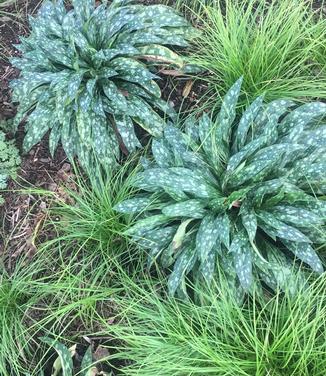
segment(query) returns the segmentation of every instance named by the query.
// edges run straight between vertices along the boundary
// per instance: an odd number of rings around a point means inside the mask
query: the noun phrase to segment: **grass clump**
[[[326,348],[325,336],[326,322],[325,315],[326,311],[325,276],[321,276],[312,286],[302,288],[295,299],[288,293],[276,295],[266,303],[265,299],[258,296],[240,308],[232,295],[228,294],[228,287],[221,282],[215,283],[209,291],[200,286],[197,295],[201,295],[206,304],[198,306],[190,302],[182,302],[158,293],[160,284],[147,284],[145,289],[132,282],[129,288],[132,294],[118,301],[123,311],[120,317],[120,322],[115,325],[107,325],[107,332],[113,335],[116,340],[121,341],[121,346],[115,348],[116,354],[110,356],[110,361],[127,360],[127,366],[120,370],[121,374],[149,376],[156,375],[172,376],[201,375],[264,376],[268,375],[281,376],[308,375],[323,376],[326,366],[325,352]]]
[[[216,2],[203,7],[203,14],[198,14],[201,20],[203,33],[198,40],[198,46],[193,55],[193,62],[208,70],[210,74],[207,79],[211,89],[209,96],[216,101],[216,94],[223,95],[236,79],[240,76],[244,77],[243,88],[244,94],[242,103],[247,103],[265,92],[267,101],[280,98],[301,99],[326,97],[326,75],[320,71],[319,65],[314,59],[324,42],[325,34],[321,33],[323,20],[319,17],[315,17],[311,1],[298,0],[294,1],[275,1],[255,0],[237,1],[226,0],[225,2]]]
[[[108,316],[113,306],[112,299],[115,293],[119,292],[119,288],[109,287],[108,270],[103,266],[93,270],[88,264],[86,259],[78,263],[74,260],[62,262],[56,252],[44,254],[40,251],[39,257],[32,261],[25,259],[17,263],[12,272],[1,268],[0,281],[0,340],[1,344],[0,359],[0,375],[13,376],[30,374],[39,375],[38,371],[43,368],[48,358],[49,349],[42,346],[41,336],[46,336],[70,343],[73,343],[82,336],[99,329],[98,324],[104,316]]]
[[[32,268],[22,263],[18,263],[12,272],[8,272],[2,265],[0,271],[0,341],[1,345],[0,358],[0,375],[20,375],[20,372],[26,364],[28,358],[32,357],[34,339],[30,336],[29,329],[29,324],[34,320],[28,316],[32,308],[37,306],[37,304],[43,301],[45,291],[40,280],[38,275],[41,269],[40,263],[35,263]]]
[[[54,227],[56,235],[55,239],[45,244],[42,248],[55,248],[72,252],[75,260],[87,259],[92,263],[97,262],[100,258],[101,262],[110,260],[117,257],[121,259],[129,254],[130,245],[124,231],[129,227],[128,220],[121,214],[112,209],[122,200],[129,198],[134,191],[130,183],[138,169],[134,158],[130,158],[117,170],[113,171],[109,169],[104,170],[98,163],[92,173],[87,173],[88,176],[83,175],[79,168],[75,168],[75,175],[64,190],[64,194],[60,197],[55,199],[49,213],[51,220],[50,225]]]

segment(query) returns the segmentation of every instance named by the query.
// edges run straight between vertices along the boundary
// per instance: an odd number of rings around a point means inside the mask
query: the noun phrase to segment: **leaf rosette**
[[[219,270],[226,275],[230,285],[239,296],[255,287],[261,288],[263,283],[273,290],[291,285],[294,290],[299,277],[294,277],[293,266],[302,262],[316,273],[323,273],[323,265],[316,251],[317,245],[325,243],[325,230],[326,203],[322,200],[326,190],[326,125],[324,121],[326,114],[326,104],[317,102],[299,106],[288,100],[276,100],[266,105],[260,96],[245,111],[239,120],[236,115],[236,108],[241,88],[242,78],[227,92],[217,116],[202,115],[198,120],[193,117],[185,121],[184,132],[173,126],[166,127],[163,138],[153,141],[152,148],[154,160],[144,163],[144,170],[137,174],[133,184],[141,190],[135,197],[119,204],[116,208],[120,212],[138,215],[138,222],[129,231],[139,244],[148,250],[149,265],[156,262],[165,268],[173,268],[168,281],[170,293],[185,293],[185,278],[188,274],[194,279],[210,281]]]
[[[11,63],[22,72],[19,79],[12,81],[13,100],[20,103],[15,121],[16,127],[27,118],[24,148],[27,151],[42,139],[50,129],[49,147],[53,156],[60,140],[67,155],[71,159],[77,155],[81,163],[85,166],[91,165],[91,155],[95,155],[103,164],[114,165],[119,157],[119,143],[124,145],[125,151],[131,152],[141,146],[133,125],[137,124],[152,136],[157,137],[162,135],[166,117],[172,118],[176,115],[170,105],[161,98],[161,90],[156,82],[158,66],[168,65],[181,70],[185,61],[169,47],[183,48],[188,46],[188,41],[195,35],[194,30],[185,19],[169,7],[161,5],[144,6],[129,0],[115,0],[108,5],[106,0],[96,7],[95,0],[72,0],[72,10],[66,10],[63,0],[44,2],[36,18],[30,18],[31,34],[26,38],[21,38],[21,43],[15,47],[22,52],[22,58],[12,58]]]

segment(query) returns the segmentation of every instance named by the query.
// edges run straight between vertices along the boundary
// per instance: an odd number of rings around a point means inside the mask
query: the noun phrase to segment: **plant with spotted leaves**
[[[194,35],[194,30],[183,17],[179,15],[171,8],[161,5],[146,6],[138,4],[132,5],[133,0],[114,0],[109,6],[105,0],[98,7],[93,0],[72,0],[73,9],[67,11],[62,0],[44,2],[36,18],[30,18],[31,34],[26,38],[21,38],[21,43],[16,46],[22,53],[22,58],[13,58],[10,62],[22,72],[20,78],[12,82],[13,100],[20,103],[15,121],[16,128],[28,116],[26,127],[27,132],[23,147],[27,151],[40,140],[50,129],[49,147],[53,156],[60,140],[67,155],[71,160],[76,154],[84,166],[91,166],[93,154],[104,164],[114,165],[119,157],[119,141],[130,152],[141,146],[134,129],[135,122],[152,136],[161,136],[165,123],[164,116],[174,117],[175,113],[169,104],[161,99],[161,91],[155,80],[158,66],[170,66],[180,69],[185,65],[181,56],[171,50],[168,46],[187,47],[189,41]]]
[[[20,163],[20,159],[18,151],[14,145],[12,141],[6,141],[4,132],[0,131],[0,190],[6,188],[8,179],[11,178],[15,178],[17,169]],[[0,195],[0,205],[4,202]]]
[[[185,132],[171,125],[166,128],[162,139],[153,141],[152,149],[154,162],[146,162],[144,170],[137,175],[132,185],[142,190],[138,195],[119,204],[115,209],[124,213],[139,213],[138,222],[128,231],[140,245],[149,250],[149,266],[155,261],[166,268],[175,265],[168,281],[170,293],[185,294],[185,277],[190,273],[195,280],[211,281],[218,268],[226,274],[231,288],[241,297],[247,291],[261,288],[263,284],[274,290],[290,286],[294,292],[296,287],[291,270],[294,260],[300,261],[319,274],[323,271],[323,265],[316,252],[316,244],[325,243],[324,227],[326,212],[326,204],[322,197],[326,190],[326,124],[321,122],[326,115],[326,104],[318,102],[299,106],[289,100],[277,100],[265,105],[262,96],[256,99],[236,122],[236,107],[242,83],[241,78],[226,94],[219,113],[215,118],[205,114],[198,120],[190,117],[185,123]]]
[[[76,345],[74,345],[68,349],[65,345],[61,343],[54,339],[47,337],[42,337],[41,340],[55,349],[58,354],[58,357],[53,364],[52,368],[53,372],[52,375],[56,375],[62,371],[62,376],[72,376],[74,373],[74,366],[72,358],[76,355]],[[98,374],[99,372],[93,361],[92,348],[93,347],[89,346],[84,355],[81,362],[81,370],[78,374],[82,376],[89,376]],[[104,372],[99,373],[104,376],[109,376],[109,374]],[[45,374],[41,371],[37,376],[42,376]]]

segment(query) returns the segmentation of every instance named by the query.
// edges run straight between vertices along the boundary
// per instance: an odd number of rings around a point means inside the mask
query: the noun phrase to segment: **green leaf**
[[[300,231],[294,227],[288,225],[277,219],[271,214],[261,210],[257,213],[260,220],[261,220],[268,225],[272,227],[275,235],[276,236],[282,239],[298,242],[311,243],[310,239]]]
[[[107,122],[105,118],[97,116],[95,121],[92,126],[92,143],[95,149],[95,154],[101,163],[108,165],[114,166],[119,157],[119,147],[117,143],[117,139],[114,131],[111,126]]]
[[[167,141],[175,153],[175,155],[182,154],[182,153],[187,151],[188,147],[188,146],[183,136],[183,133],[177,128],[173,126],[169,125],[165,127],[164,132],[164,137]]]
[[[121,115],[121,116],[116,115],[114,118],[115,118],[115,122],[119,133],[121,137],[124,144],[129,152],[131,152],[142,146],[139,141],[135,133],[134,126],[132,121],[130,117],[128,116]]]
[[[247,144],[246,146],[241,149],[241,151],[231,156],[228,162],[227,169],[227,173],[228,175],[232,173],[240,164],[242,162],[247,158],[251,156],[264,145],[266,141],[266,137],[260,137],[256,139]]]
[[[173,156],[170,150],[166,141],[167,140],[153,140],[152,145],[152,151],[155,161],[158,165],[159,167],[166,168],[172,166],[173,162]]]
[[[177,54],[169,49],[169,48],[159,45],[156,44],[152,44],[139,48],[140,54],[147,59],[148,59],[155,62],[162,63],[174,64],[180,67],[182,67],[184,63],[182,58]]]
[[[169,169],[157,168],[153,168],[145,171],[139,174],[137,179],[134,184],[137,187],[145,189],[150,188],[158,187],[162,189],[167,188],[179,191],[193,194],[196,198],[209,198],[213,194],[212,189],[207,183],[198,180],[194,178],[190,178],[187,176],[178,175]],[[189,170],[189,176],[191,173]]]
[[[146,65],[139,62],[135,60],[130,58],[119,57],[112,60],[111,65],[114,70],[118,72],[118,77],[127,81],[141,83],[151,80],[157,77],[147,69]]]
[[[279,119],[282,115],[286,114],[289,108],[295,106],[295,102],[289,100],[285,100],[275,100],[265,105],[264,104],[264,109],[260,111],[255,120],[255,125],[253,131],[254,136],[256,137],[265,133],[267,126],[268,128],[268,123],[274,124],[274,122],[278,123]]]
[[[151,98],[151,102],[155,108],[164,113],[167,118],[168,116],[170,120],[176,121],[177,119],[177,114],[176,112],[170,103],[165,101],[159,97],[158,93],[156,93],[154,99],[152,96]]]
[[[163,130],[165,124],[162,118],[151,109],[151,108],[145,101],[138,97],[133,96],[129,96],[128,105],[130,109],[132,114],[133,120],[137,123],[150,134],[155,137],[159,137],[162,136]]]
[[[128,25],[129,30],[137,30],[144,29],[144,25],[151,26],[151,24],[156,27],[156,29],[163,27],[169,27],[172,25],[175,27],[185,27],[189,26],[187,21],[183,17],[178,15],[172,8],[164,5],[150,5],[152,6],[143,7],[140,9],[134,22],[129,22]]]
[[[236,133],[235,144],[236,142],[236,147],[238,151],[242,149],[246,142],[247,137],[250,126],[251,128],[255,119],[262,107],[264,96],[260,96],[249,106],[243,114],[239,123]]]
[[[299,125],[304,128],[308,123],[317,118],[326,114],[326,104],[321,102],[314,102],[312,103],[304,104],[296,109],[290,113],[284,118],[280,124],[279,129],[282,134],[286,134],[295,127]]]
[[[208,283],[209,283],[213,280],[216,264],[216,252],[213,248],[208,254],[205,260],[205,262],[202,262],[201,267],[200,269],[203,276]]]
[[[303,164],[305,163],[299,164],[291,171],[291,172],[288,177],[289,180],[295,182],[300,182],[298,181],[307,182],[313,184],[316,182],[322,182],[326,175],[326,163],[320,162],[322,163],[314,163],[309,165]]]
[[[273,213],[275,217],[284,222],[300,227],[310,227],[323,224],[323,218],[322,218],[313,212],[303,208],[286,205],[278,205],[273,208],[271,212]]]
[[[199,142],[200,139],[199,134],[199,126],[196,121],[196,118],[192,115],[188,117],[187,118],[184,123],[184,126],[186,134],[195,142]]]
[[[229,155],[230,145],[229,147],[231,132],[231,128],[236,116],[236,107],[240,93],[243,78],[240,78],[231,88],[227,93],[224,98],[222,104],[221,110],[217,117],[216,123],[217,125],[215,135],[216,145],[219,145],[221,149],[220,152],[222,155],[222,159],[228,159]]]
[[[325,148],[326,142],[326,125],[321,125],[316,129],[311,131],[303,132],[299,136],[297,139],[297,143],[303,144],[307,146],[312,146],[316,147]]]
[[[282,240],[282,241],[290,251],[292,251],[294,255],[303,261],[307,264],[316,272],[320,274],[324,272],[324,269],[322,263],[320,259],[317,255],[315,251],[311,246],[310,244],[306,243],[294,243],[290,241]]]
[[[98,120],[98,116],[93,113],[86,113],[80,110],[77,114],[77,125],[78,133],[82,142],[88,147],[91,148],[92,142],[92,129],[95,125]]]
[[[62,124],[62,130],[61,137],[62,145],[66,154],[69,159],[73,159],[74,156],[76,151],[76,144],[80,143],[80,140],[78,135],[76,131],[74,133],[73,127],[70,122],[70,114],[66,114],[66,118],[64,120]]]
[[[230,253],[234,254],[234,257],[237,257],[236,256],[240,250],[240,248],[245,248],[248,242],[248,239],[244,231],[239,230],[238,232],[234,234],[231,244],[229,249]]]
[[[172,225],[174,226],[169,226],[165,227],[155,228],[151,230],[146,230],[140,235],[135,238],[138,244],[142,247],[148,249],[157,250],[157,253],[163,249],[167,246],[173,241],[173,237],[177,230],[177,225]]]
[[[115,210],[121,213],[128,214],[138,213],[144,211],[152,206],[156,201],[154,198],[150,197],[139,196],[131,199],[126,200],[120,203],[114,207],[114,211]]]
[[[130,235],[135,234],[137,234],[137,236],[140,236],[140,233],[144,233],[158,226],[166,223],[169,222],[169,217],[166,216],[162,214],[157,214],[159,215],[154,215],[150,217],[140,220],[132,227],[127,230],[126,233]]]
[[[171,274],[168,281],[169,294],[174,295],[177,289],[182,282],[182,281],[187,270],[189,266],[192,262],[195,257],[195,255],[194,251],[190,249],[185,249],[182,253],[178,258],[174,266],[173,272]]]
[[[279,192],[279,190],[283,187],[285,183],[283,180],[279,179],[274,179],[263,182],[259,185],[253,193],[254,204],[260,206],[266,195],[271,194],[275,192]]]
[[[256,214],[253,208],[250,207],[250,205],[245,203],[241,207],[240,211],[241,215],[242,223],[247,232],[249,239],[251,242],[255,240],[257,229],[257,219]]]
[[[198,254],[203,264],[205,262],[209,254],[213,248],[219,236],[218,229],[216,226],[216,220],[215,216],[211,214],[207,214],[202,220],[196,235],[196,249]]]
[[[167,216],[170,217],[183,217],[202,218],[205,214],[205,209],[202,202],[199,200],[192,199],[194,200],[188,200],[183,202],[179,202],[171,205],[166,206],[162,209],[162,213]]]
[[[32,147],[42,139],[45,134],[51,127],[51,122],[53,114],[53,109],[49,107],[38,106],[30,116],[28,121],[27,128],[27,133],[24,139],[23,147],[25,152],[29,151]]]
[[[279,288],[280,288],[284,291],[290,292],[290,294],[294,296],[300,287],[300,274],[298,270],[297,273],[293,273],[294,268],[292,262],[288,262],[290,261],[274,247],[270,246],[267,250],[268,259],[270,263],[273,274],[277,282]],[[305,280],[302,282],[305,283]]]
[[[93,0],[72,0],[72,4],[78,17],[85,19],[88,19],[94,9],[95,5],[95,1]]]
[[[272,150],[269,154],[269,158],[261,159],[254,161],[246,167],[243,167],[239,173],[231,175],[228,180],[228,184],[232,187],[237,187],[242,185],[245,183],[262,180],[263,177],[268,175],[270,171],[275,168],[276,161],[280,159],[280,153],[275,150],[273,153]]]
[[[123,56],[129,56],[138,55],[140,54],[140,50],[128,44],[120,44],[114,48],[106,49],[98,51],[95,55],[95,57],[103,62],[108,62],[115,58]],[[110,70],[110,76],[113,76],[118,75],[118,72],[114,69],[109,68]]]
[[[89,369],[92,367],[93,360],[92,353],[92,346],[89,346],[86,351],[83,357],[81,365],[82,375],[83,376],[87,376],[88,374]]]
[[[73,363],[71,358],[71,354],[67,347],[55,340],[48,337],[40,337],[41,341],[47,344],[55,349],[59,356],[62,368],[62,375],[65,376],[72,376],[73,368]]]
[[[252,261],[251,250],[250,246],[247,244],[240,247],[237,251],[233,253],[234,259],[234,263],[237,275],[241,284],[244,289],[248,291],[251,287],[253,282],[252,267]]]
[[[182,222],[179,226],[173,238],[172,243],[172,249],[175,250],[179,249],[182,245],[185,237],[186,236],[186,232],[187,226],[194,220],[191,218]]]
[[[107,81],[103,86],[103,90],[105,94],[110,101],[111,106],[120,114],[128,113],[128,102],[124,95],[119,91],[116,85],[112,82],[107,80]]]
[[[54,157],[55,152],[57,148],[61,135],[61,127],[60,123],[56,122],[52,127],[52,129],[49,138],[49,146],[50,152],[52,157]]]
[[[215,129],[214,128],[212,121],[207,114],[204,114],[199,120],[198,129],[201,145],[204,149],[208,157],[212,158],[214,154],[213,149],[214,145],[213,142],[213,133]]]
[[[228,250],[230,247],[230,241],[231,225],[229,217],[227,214],[223,214],[225,215],[219,215],[216,219],[216,227],[218,232],[218,236],[220,240],[225,246]]]

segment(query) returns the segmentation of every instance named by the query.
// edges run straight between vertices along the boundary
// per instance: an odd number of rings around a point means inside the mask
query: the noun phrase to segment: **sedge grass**
[[[114,296],[121,290],[109,281],[106,266],[97,265],[97,269],[92,269],[87,260],[83,260],[83,265],[78,267],[75,261],[66,260],[65,265],[54,264],[54,255],[45,254],[41,253],[32,260],[25,259],[17,263],[12,273],[8,273],[3,267],[0,276],[0,341],[1,345],[0,358],[0,374],[4,376],[13,376],[30,374],[37,375],[39,370],[43,367],[49,348],[44,350],[39,337],[46,335],[59,340],[64,339],[73,342],[92,331],[99,330],[98,324],[103,316],[109,316],[114,310]]]
[[[2,265],[0,272],[0,345],[1,349],[0,354],[0,374],[5,376],[14,375],[19,375],[21,370],[21,364],[25,363],[27,357],[31,355],[31,346],[25,344],[30,343],[28,337],[24,323],[25,314],[37,301],[42,299],[42,291],[36,288],[33,280],[40,269],[34,265],[33,269],[26,267],[22,265],[18,265],[13,272],[9,274]]]
[[[129,261],[131,245],[124,231],[130,226],[125,217],[115,211],[113,206],[131,196],[134,190],[130,183],[137,169],[134,159],[128,159],[119,169],[112,171],[104,171],[99,164],[88,178],[76,167],[72,187],[66,187],[64,197],[53,200],[53,204],[49,212],[50,220],[48,224],[52,227],[57,235],[53,240],[44,244],[43,248],[54,248],[61,249],[62,253],[73,251],[70,257],[80,261],[86,258],[94,266],[96,262],[108,262],[112,264],[111,260],[117,257],[125,262]]]
[[[243,306],[239,306],[233,296],[228,293],[227,285],[220,282],[208,290],[203,288],[197,292],[203,295],[206,305],[198,306],[190,302],[181,302],[161,293],[160,282],[154,283],[150,282],[136,283],[130,280],[125,282],[130,292],[127,296],[117,302],[122,312],[114,325],[106,325],[105,335],[111,335],[120,345],[109,349],[111,355],[106,359],[112,364],[116,362],[125,362],[126,366],[119,370],[120,374],[150,376],[154,375],[175,376],[205,375],[260,376],[272,375],[277,376],[324,376],[326,367],[326,343],[325,339],[326,321],[326,278],[324,274],[309,287],[302,288],[294,298],[290,293],[278,294],[267,301],[259,296],[255,297]]]
[[[321,5],[321,9],[323,9],[317,14],[318,20],[318,24],[317,22],[318,27],[315,31],[315,34],[311,36],[311,38],[316,40],[320,42],[319,43],[316,50],[314,58],[317,62],[324,75],[326,75],[326,16],[325,11],[326,13],[326,9],[325,7],[326,3],[323,1]]]
[[[242,75],[244,79],[242,87],[243,93],[242,104],[252,103],[254,99],[260,95],[265,94],[266,101],[283,98],[288,98],[303,101],[314,98],[326,99],[326,77],[315,57],[325,43],[325,21],[312,10],[312,2],[303,0],[285,1],[245,0],[227,0],[223,2],[214,1],[212,5],[203,5],[199,13],[195,10],[202,26],[202,33],[192,54],[191,61],[209,72],[205,79],[209,85],[210,89],[208,96],[208,103],[216,102],[216,97],[221,98],[229,87]]]

